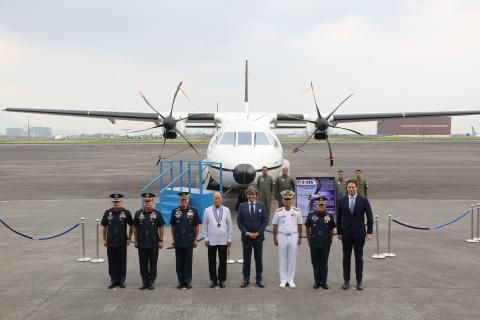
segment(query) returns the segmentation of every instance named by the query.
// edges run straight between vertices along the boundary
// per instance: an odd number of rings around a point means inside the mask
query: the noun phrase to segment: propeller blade
[[[338,108],[352,96],[353,96],[353,93],[352,93],[343,100],[331,113],[327,115],[326,120],[327,120],[336,112]]]
[[[140,90],[139,92],[140,94],[149,107],[155,111],[163,120],[165,118],[152,106]]]
[[[186,141],[189,145],[197,154],[198,156],[199,152],[198,151],[188,139],[176,128],[173,129]]]
[[[341,129],[345,130],[350,131],[359,135],[363,136],[363,134],[359,132],[352,129],[347,128],[343,127],[329,125],[331,126],[329,127]]]
[[[329,157],[330,163],[330,167],[332,167],[334,163],[334,160],[331,147],[328,137],[328,135],[326,139],[328,145],[329,151]]]
[[[283,115],[290,118],[297,120],[311,123],[316,124],[316,121],[303,119],[298,118],[284,113],[280,113]]]
[[[180,88],[180,91],[190,102],[191,100],[189,97],[182,88]]]
[[[307,144],[310,139],[312,138],[317,131],[318,130],[315,130],[304,143],[297,147],[291,152],[296,153],[299,151],[301,151],[300,148]]]
[[[313,84],[313,82],[311,82],[311,87],[312,93],[314,100],[315,104],[318,117],[319,118],[321,119],[322,117],[318,107],[317,101],[315,95]]]
[[[182,80],[178,85],[174,95],[171,108],[169,116],[171,117],[172,115],[174,104],[178,93],[181,88],[181,86],[183,82]]]
[[[166,141],[167,137],[166,139],[166,136],[164,136],[163,144],[162,147],[161,152],[159,156],[158,160],[156,164],[158,167],[158,165],[162,159],[162,157]]]
[[[296,146],[292,144],[288,143],[284,143],[284,145],[288,146],[292,151],[292,153],[294,149],[296,149]],[[304,150],[300,149],[299,149],[295,151],[297,152],[300,151],[304,153],[306,153]]]
[[[128,132],[134,133],[147,131],[153,129],[158,128],[163,126],[163,124],[159,124],[161,125],[158,125],[145,129],[130,131]]]

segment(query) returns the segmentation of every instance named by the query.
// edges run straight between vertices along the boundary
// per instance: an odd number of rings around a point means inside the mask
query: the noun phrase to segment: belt
[[[279,231],[279,233],[287,236],[291,236],[295,234],[298,234],[298,232],[285,232]]]

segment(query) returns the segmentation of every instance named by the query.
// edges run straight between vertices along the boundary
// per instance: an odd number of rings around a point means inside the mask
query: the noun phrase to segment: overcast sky
[[[356,93],[337,113],[454,110],[480,110],[479,86],[480,62],[480,1],[445,0],[311,1],[186,1],[52,0],[48,1],[0,0],[0,107],[39,107],[150,112],[137,91],[142,90],[161,111],[168,111],[176,85],[182,80],[191,101],[181,96],[177,99],[176,111],[214,111],[218,100],[221,111],[243,111],[244,59],[249,58],[250,84],[250,108],[252,112],[314,112],[311,95],[301,95],[311,80],[315,85],[321,111],[327,113],[351,92]],[[121,128],[142,128],[150,124],[123,122],[113,125],[105,120],[30,115],[31,125],[53,126],[57,132],[122,132]],[[27,115],[2,112],[0,116],[0,134],[7,127],[25,127]],[[480,117],[462,117],[453,119],[453,132],[466,134],[472,124],[480,130]],[[357,126],[348,124],[352,128],[360,128],[368,133],[375,132],[375,124]]]

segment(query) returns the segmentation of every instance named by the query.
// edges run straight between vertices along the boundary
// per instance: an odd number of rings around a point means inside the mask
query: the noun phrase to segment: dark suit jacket
[[[241,203],[238,210],[237,220],[237,224],[241,232],[241,237],[242,241],[252,240],[246,236],[246,232],[259,232],[259,235],[256,240],[264,241],[264,233],[267,223],[267,214],[265,206],[263,202],[256,201],[255,208],[255,212],[253,215],[250,213],[249,202]]]
[[[373,230],[373,217],[371,207],[368,199],[357,194],[355,202],[354,211],[352,215],[349,210],[349,199],[348,195],[340,199],[339,201],[337,213],[337,234],[343,236],[357,238],[364,238],[368,232],[368,234],[372,234]],[[365,233],[365,216],[367,219],[367,230]]]

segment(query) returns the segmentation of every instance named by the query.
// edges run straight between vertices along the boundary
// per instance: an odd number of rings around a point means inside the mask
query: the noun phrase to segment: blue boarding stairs
[[[156,209],[160,211],[167,225],[170,224],[171,210],[179,206],[178,197],[178,192],[189,192],[190,196],[190,200],[189,205],[196,208],[201,219],[203,219],[203,215],[205,208],[212,205],[212,197],[215,190],[207,190],[210,179],[210,174],[208,170],[209,165],[220,168],[219,183],[220,192],[223,196],[222,179],[222,164],[217,162],[198,161],[186,160],[163,160],[159,162],[160,174],[155,178],[140,191],[143,193],[151,190],[155,185],[159,184],[159,192],[151,191],[158,196],[156,204]]]

